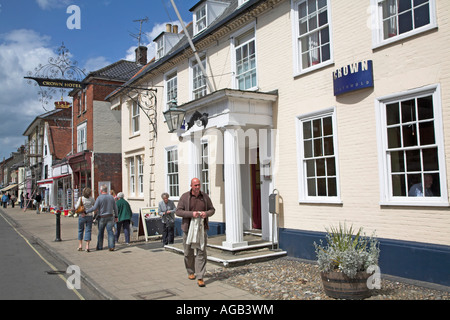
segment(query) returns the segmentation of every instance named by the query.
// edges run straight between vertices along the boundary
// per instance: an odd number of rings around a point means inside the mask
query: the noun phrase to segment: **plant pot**
[[[350,278],[342,272],[331,271],[333,272],[321,272],[321,276],[324,289],[325,293],[329,296],[333,298],[340,299],[359,300],[367,298],[371,296],[371,292],[367,285],[367,281],[371,274],[366,272],[358,272],[354,278]]]

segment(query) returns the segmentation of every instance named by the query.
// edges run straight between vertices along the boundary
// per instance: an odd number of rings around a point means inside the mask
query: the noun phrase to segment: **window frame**
[[[191,91],[190,89],[191,100],[195,100],[207,95],[208,93],[208,88],[207,84],[206,77],[207,76],[203,75],[202,71],[196,59],[192,58],[190,61],[190,83]],[[197,80],[199,81],[203,81],[203,85],[197,88],[193,85],[195,84],[194,77],[196,72],[201,75],[197,77],[201,80]],[[206,56],[201,56],[203,57],[200,57],[201,62],[206,70],[207,63],[207,59]],[[200,79],[203,78],[202,80]]]
[[[448,197],[447,179],[445,155],[444,134],[444,129],[442,119],[442,103],[440,89],[440,84],[423,87],[376,98],[377,133],[379,162],[380,196],[380,205],[395,206],[438,206],[449,207]],[[434,125],[435,143],[438,149],[438,159],[441,197],[422,197],[400,196],[391,196],[392,192],[392,171],[389,159],[388,142],[387,132],[386,105],[410,99],[416,99],[422,97],[431,95],[433,99]],[[424,147],[418,146],[413,149],[425,149]],[[403,146],[402,150],[409,150]]]
[[[130,134],[133,135],[138,135],[140,132],[140,108],[138,102],[133,100],[131,106],[130,118],[131,122],[130,128],[131,130]],[[138,127],[136,131],[136,126]]]
[[[134,156],[130,157],[129,158],[128,163],[129,171],[128,169],[129,177],[129,187],[130,197],[134,197],[137,195],[136,190],[136,185],[137,187],[136,180],[136,160]]]
[[[207,29],[208,25],[208,11],[207,13],[208,8],[208,4],[206,2],[205,4],[196,9],[194,13],[194,36],[200,33],[206,29]],[[204,28],[200,29],[199,28],[199,22],[201,21],[204,20]],[[204,17],[203,15],[200,20],[198,17],[198,13],[202,11],[204,11]]]
[[[201,151],[201,162],[200,166],[201,178],[201,184],[202,184],[201,188],[202,192],[204,192],[210,195],[211,188],[210,187],[210,175],[211,177],[210,168],[209,154],[210,146],[208,137],[203,139],[202,138],[200,143]],[[206,170],[205,168],[205,164],[207,165]],[[205,150],[206,148],[206,153],[204,152]],[[206,180],[205,178],[206,175]]]
[[[256,24],[257,23],[253,22],[232,35],[231,40],[232,59],[231,63],[232,67],[232,83],[233,89],[247,91],[254,91],[258,90],[258,56],[257,51],[256,28]],[[241,48],[250,43],[252,41],[254,42],[255,58],[255,64],[254,73],[255,71],[256,84],[251,87],[243,89],[239,89],[238,77],[237,70],[237,62],[236,51]],[[241,44],[236,45],[236,39],[251,31],[253,29],[253,38],[248,40]]]
[[[434,29],[438,27],[437,21],[436,6],[436,0],[429,0],[430,23],[421,27],[413,29],[404,33],[397,35],[387,39],[384,39],[383,14],[383,8],[381,3],[387,0],[371,0],[371,15],[372,23],[371,21],[372,37],[372,48],[374,49],[417,35],[428,31]]]
[[[302,75],[316,70],[334,64],[333,36],[332,10],[331,9],[331,0],[327,0],[327,25],[329,29],[329,35],[330,58],[315,65],[305,68],[303,68],[301,60],[302,60],[302,53],[301,48],[299,44],[301,36],[300,37],[299,22],[299,16],[298,7],[300,3],[308,1],[309,0],[291,0],[292,29],[293,41],[292,47],[293,49],[294,77]],[[321,27],[317,27],[315,30],[316,32],[327,27],[323,26]],[[318,47],[321,48],[322,46]]]
[[[88,149],[87,146],[87,122],[85,121],[77,126],[77,153],[81,152]]]
[[[178,74],[176,69],[165,74],[164,79],[164,101],[165,99],[164,107],[164,111],[167,111],[169,108],[169,101],[172,99],[169,99],[169,84],[173,81],[175,80],[176,82],[174,86],[176,93],[175,99],[178,100]]]
[[[296,117],[297,147],[298,173],[298,185],[299,189],[298,191],[299,203],[309,203],[332,204],[342,204],[340,189],[339,157],[338,146],[338,135],[336,113],[336,107],[330,108],[306,114],[300,115]],[[336,196],[309,196],[308,193],[306,166],[306,159],[304,156],[304,145],[303,124],[304,122],[327,118],[327,117],[331,117],[333,130],[333,144],[335,164],[336,192]],[[326,155],[321,157],[326,158]]]
[[[179,172],[179,164],[178,146],[171,146],[165,148],[165,181],[166,189],[170,196],[170,199],[175,201],[179,200],[180,196]],[[169,156],[168,156],[170,152],[175,152],[176,154],[176,163],[178,170],[178,171],[174,171],[172,172],[170,171]],[[170,174],[171,175],[176,175],[178,183],[179,184],[171,184]],[[172,187],[176,189],[178,194],[174,194],[174,192],[172,192]]]

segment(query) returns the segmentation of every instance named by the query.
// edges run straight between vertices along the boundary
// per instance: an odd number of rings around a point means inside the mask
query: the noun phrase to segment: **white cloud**
[[[37,3],[41,9],[46,10],[50,10],[56,8],[60,8],[66,6],[67,6],[70,4],[70,0],[36,0]]]
[[[21,135],[37,115],[47,112],[39,101],[38,91],[38,87],[28,84],[26,79],[24,79],[28,72],[34,72],[34,69],[41,64],[48,64],[48,58],[56,55],[54,51],[50,46],[50,37],[38,33],[32,30],[20,29],[4,34],[0,34],[0,110],[1,118],[0,135],[1,143],[0,158],[9,157],[11,152],[16,151],[19,146],[25,141],[25,137]],[[48,110],[53,109],[52,106],[48,106]]]
[[[86,61],[84,68],[86,70],[86,74],[88,74],[90,72],[98,70],[111,64],[113,64],[107,60],[108,59],[102,56],[98,56],[100,57],[91,58]]]

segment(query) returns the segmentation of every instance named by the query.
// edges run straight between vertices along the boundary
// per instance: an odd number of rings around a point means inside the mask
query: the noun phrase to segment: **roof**
[[[140,64],[133,61],[121,60],[116,62],[103,68],[89,73],[85,80],[91,77],[98,78],[102,78],[112,80],[127,81],[137,73],[137,72],[144,66]]]
[[[47,121],[55,120],[68,121],[70,122],[72,118],[71,115],[71,108],[67,108],[65,109],[55,109],[39,115],[32,121],[23,134],[24,136],[28,135],[30,130],[34,128],[40,121],[41,120],[49,120]]]
[[[207,37],[227,23],[248,11],[252,9],[257,5],[265,1],[266,0],[250,0],[239,7],[239,0],[221,0],[221,2],[227,2],[230,4],[219,17],[215,20],[204,30],[193,37],[193,24],[191,23],[186,26],[187,31],[191,38],[194,44],[202,40]],[[106,99],[111,98],[140,79],[153,70],[161,66],[179,54],[181,54],[190,47],[190,45],[187,37],[182,31],[183,36],[181,40],[162,58],[146,65],[141,71],[129,80],[119,89],[111,93]],[[205,1],[200,1],[190,9],[192,10]]]

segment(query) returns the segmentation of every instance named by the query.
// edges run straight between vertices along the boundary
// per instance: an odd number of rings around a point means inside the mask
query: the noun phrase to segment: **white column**
[[[226,240],[222,244],[223,246],[231,249],[248,245],[247,241],[243,241],[243,218],[242,203],[241,180],[239,158],[239,144],[237,132],[235,129],[230,129],[226,128],[224,132],[224,169],[225,191],[225,207],[226,229]]]
[[[201,146],[200,139],[194,132],[194,134],[190,136],[189,142],[189,183],[193,178],[197,178],[201,180],[201,172],[200,168],[201,160]]]

